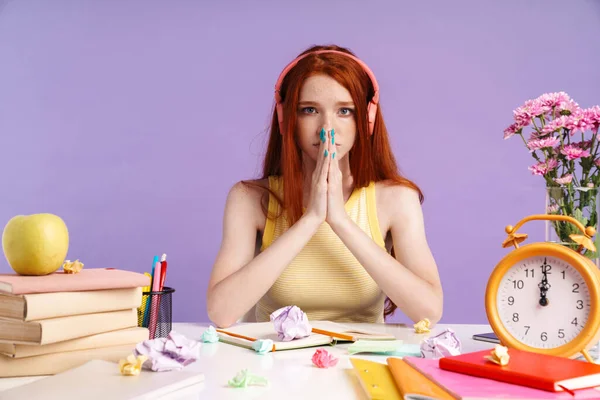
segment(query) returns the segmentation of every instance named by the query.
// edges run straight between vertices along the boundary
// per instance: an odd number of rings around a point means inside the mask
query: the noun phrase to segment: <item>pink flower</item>
[[[599,167],[600,167],[600,158],[595,160],[594,159],[594,164]]]
[[[339,359],[334,357],[325,350],[326,349],[318,348],[312,357],[312,361],[314,365],[320,368],[327,368],[335,366],[338,362]]]
[[[545,108],[536,100],[527,100],[524,105],[519,107],[513,111],[513,116],[515,121],[519,126],[524,127],[529,125],[534,117],[541,115],[545,113]]]
[[[516,123],[514,123],[504,130],[504,139],[507,139],[511,137],[518,132],[524,127]]]
[[[588,140],[584,141],[578,142],[572,144],[582,149],[590,149],[591,147],[592,142],[591,140]]]
[[[572,115],[577,113],[581,110],[579,105],[575,102],[574,101],[569,99],[569,100],[563,103],[558,105],[555,110],[556,115]]]
[[[559,108],[572,101],[567,93],[563,92],[556,92],[552,93],[547,93],[543,94],[536,99],[540,103],[542,107],[546,107],[550,109],[554,107],[559,107]]]
[[[597,134],[600,126],[600,106],[596,105],[596,106],[583,110],[584,115],[585,113],[587,123],[589,124],[592,131],[596,134]]]
[[[578,144],[573,144],[565,146],[562,150],[561,148],[561,153],[565,155],[566,156],[568,160],[574,160],[582,157],[586,157],[590,156],[590,152],[591,151],[582,149]]]
[[[558,162],[556,159],[552,158],[537,164],[528,168],[535,175],[546,175],[546,174],[554,169],[558,166]]]
[[[545,138],[539,139],[534,138],[530,139],[527,143],[527,146],[530,150],[530,152],[544,148],[553,147],[559,144],[560,142],[559,138],[553,137],[549,137]]]
[[[569,116],[567,121],[566,128],[570,130],[571,136],[577,132],[583,132],[594,127],[594,123],[595,121],[593,113],[588,111],[581,110]]]
[[[567,127],[570,123],[570,116],[561,116],[549,122],[542,128],[541,133],[543,135],[547,135],[559,130]]]
[[[572,174],[567,174],[565,175],[564,175],[560,178],[555,178],[554,181],[559,184],[566,184],[571,183],[571,182],[573,178]]]

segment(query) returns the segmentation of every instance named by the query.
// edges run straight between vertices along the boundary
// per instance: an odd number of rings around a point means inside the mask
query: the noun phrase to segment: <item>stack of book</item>
[[[43,276],[26,276],[14,274],[0,274],[0,377],[52,375],[80,366],[93,359],[117,362],[132,353],[137,343],[148,339],[148,328],[138,327],[138,311],[142,302],[142,288],[150,284],[150,278],[143,274],[117,269],[100,268],[96,269],[84,269],[74,274],[68,274],[62,271]]]

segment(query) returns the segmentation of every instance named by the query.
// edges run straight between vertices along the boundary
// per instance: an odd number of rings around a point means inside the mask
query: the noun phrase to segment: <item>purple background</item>
[[[488,275],[507,250],[501,248],[505,224],[513,224],[530,213],[544,212],[544,183],[526,169],[533,162],[519,138],[503,142],[503,129],[511,123],[512,110],[524,101],[550,91],[566,91],[583,107],[600,103],[600,1],[440,1],[421,2],[377,1],[299,1],[295,3],[227,1],[37,1],[0,1],[0,227],[16,214],[51,212],[63,217],[70,231],[69,259],[80,258],[87,267],[115,267],[148,272],[153,254],[168,253],[169,266],[168,284],[176,288],[174,319],[178,321],[207,321],[205,298],[208,276],[221,239],[222,212],[227,191],[237,180],[254,177],[259,172],[272,105],[273,85],[280,71],[298,52],[315,43],[335,43],[350,47],[372,67],[380,83],[382,108],[402,171],[420,185],[426,196],[424,207],[429,242],[437,260],[445,291],[444,323],[486,323],[483,298]],[[543,240],[543,221],[525,226],[532,240]],[[0,272],[12,271],[2,256]],[[392,321],[408,321],[399,311]]]

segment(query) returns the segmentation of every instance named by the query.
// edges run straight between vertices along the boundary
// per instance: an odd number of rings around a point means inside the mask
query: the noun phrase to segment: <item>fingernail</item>
[[[332,159],[336,158],[335,157],[335,153],[336,155],[335,151],[332,155]]]
[[[334,144],[334,138],[335,132],[334,134],[334,129],[331,130],[332,144]]]
[[[325,128],[322,128],[320,134],[320,138],[323,143],[325,142],[325,133],[326,133],[324,129]]]
[[[327,157],[328,156],[328,152],[329,151],[325,150],[324,155],[324,157]]]

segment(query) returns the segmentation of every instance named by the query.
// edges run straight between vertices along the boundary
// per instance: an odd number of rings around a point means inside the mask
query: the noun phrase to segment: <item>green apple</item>
[[[2,245],[5,257],[13,270],[20,275],[46,275],[54,272],[62,266],[67,255],[69,244],[69,234],[65,223],[60,217],[49,213],[42,213],[29,215],[18,215],[10,219],[4,228],[2,239]]]

